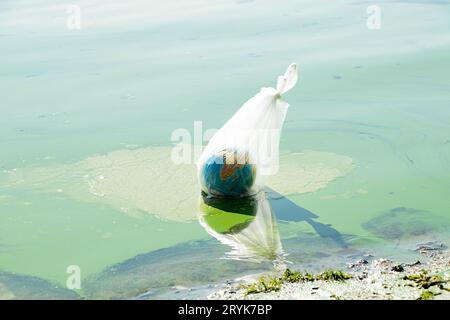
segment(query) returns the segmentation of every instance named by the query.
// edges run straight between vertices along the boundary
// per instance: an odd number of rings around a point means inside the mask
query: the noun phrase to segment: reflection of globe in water
[[[255,181],[256,173],[256,169],[255,165],[250,163],[248,152],[243,153],[235,150],[223,150],[215,154],[214,154],[207,159],[204,164],[200,176],[203,188],[204,191],[214,196],[229,197],[236,197],[246,195],[248,195]]]
[[[238,233],[247,227],[255,218],[257,210],[257,200],[253,197],[246,197],[229,199],[210,197],[203,193],[202,196],[200,208],[203,216],[203,220],[213,231],[223,234],[234,234]]]

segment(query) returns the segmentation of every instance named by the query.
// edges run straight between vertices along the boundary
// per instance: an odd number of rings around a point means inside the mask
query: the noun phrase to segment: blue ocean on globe
[[[229,197],[236,197],[248,195],[255,181],[256,173],[256,168],[254,164],[250,164],[246,156],[247,161],[240,163],[230,160],[236,153],[233,151],[224,150],[211,156],[205,162],[201,174],[201,178],[204,191],[214,196]]]

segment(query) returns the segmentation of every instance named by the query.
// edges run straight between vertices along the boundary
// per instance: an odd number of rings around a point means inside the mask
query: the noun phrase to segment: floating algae
[[[227,253],[226,257],[237,260],[246,260],[255,262],[268,261],[272,261],[278,263],[282,261],[283,252],[277,225],[273,211],[265,192],[261,192],[253,197],[249,197],[238,200],[242,205],[237,208],[226,208],[226,210],[221,210],[217,209],[223,203],[227,203],[230,199],[214,199],[214,203],[208,203],[209,197],[202,197],[201,202],[201,212],[199,216],[200,223],[208,233],[222,243],[232,248],[232,251]],[[226,231],[223,231],[223,226],[227,226]],[[246,209],[244,213],[242,208]],[[223,223],[217,223],[218,220]]]
[[[58,193],[66,195],[80,201],[102,203],[129,214],[151,213],[162,219],[176,221],[189,221],[197,219],[199,189],[195,164],[175,164],[171,159],[172,147],[150,147],[131,150],[125,149],[114,151],[104,155],[96,155],[72,164],[65,164],[42,167],[28,167],[2,171],[4,175],[0,179],[0,187],[15,188],[28,188],[42,192]],[[306,151],[302,153],[285,152],[281,154],[280,171],[269,179],[268,185],[283,195],[289,194],[313,192],[324,187],[330,182],[350,171],[353,166],[352,160],[348,157],[324,152]]]
[[[332,181],[347,174],[353,167],[353,162],[350,157],[339,155],[329,152],[323,152],[311,150],[306,150],[302,152],[290,152],[286,151],[280,153],[280,162],[279,171],[268,179],[268,187],[283,195],[298,194],[308,193],[317,191],[327,186]]]

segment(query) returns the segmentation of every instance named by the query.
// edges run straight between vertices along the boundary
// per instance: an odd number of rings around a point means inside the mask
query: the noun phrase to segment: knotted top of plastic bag
[[[287,69],[284,75],[278,77],[277,86],[276,90],[279,97],[280,96],[293,88],[296,84],[298,79],[298,70],[297,65],[296,63],[292,63]]]

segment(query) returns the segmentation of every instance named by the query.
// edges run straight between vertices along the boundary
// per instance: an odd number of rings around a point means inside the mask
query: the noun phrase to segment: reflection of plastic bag
[[[285,74],[278,78],[277,88],[262,88],[260,92],[244,104],[211,139],[202,154],[198,162],[198,172],[203,191],[216,196],[239,196],[253,194],[260,190],[264,183],[264,177],[276,173],[278,169],[279,143],[281,130],[283,125],[289,104],[281,100],[281,95],[293,88],[297,81],[297,66],[294,62],[288,68]]]
[[[284,255],[276,221],[272,208],[265,192],[261,191],[255,196],[232,199],[224,199],[213,197],[203,196],[201,199],[199,221],[208,233],[222,243],[233,249],[227,253],[226,257],[235,260],[245,260],[255,262],[270,261],[275,263],[275,265],[282,264],[284,260]]]

